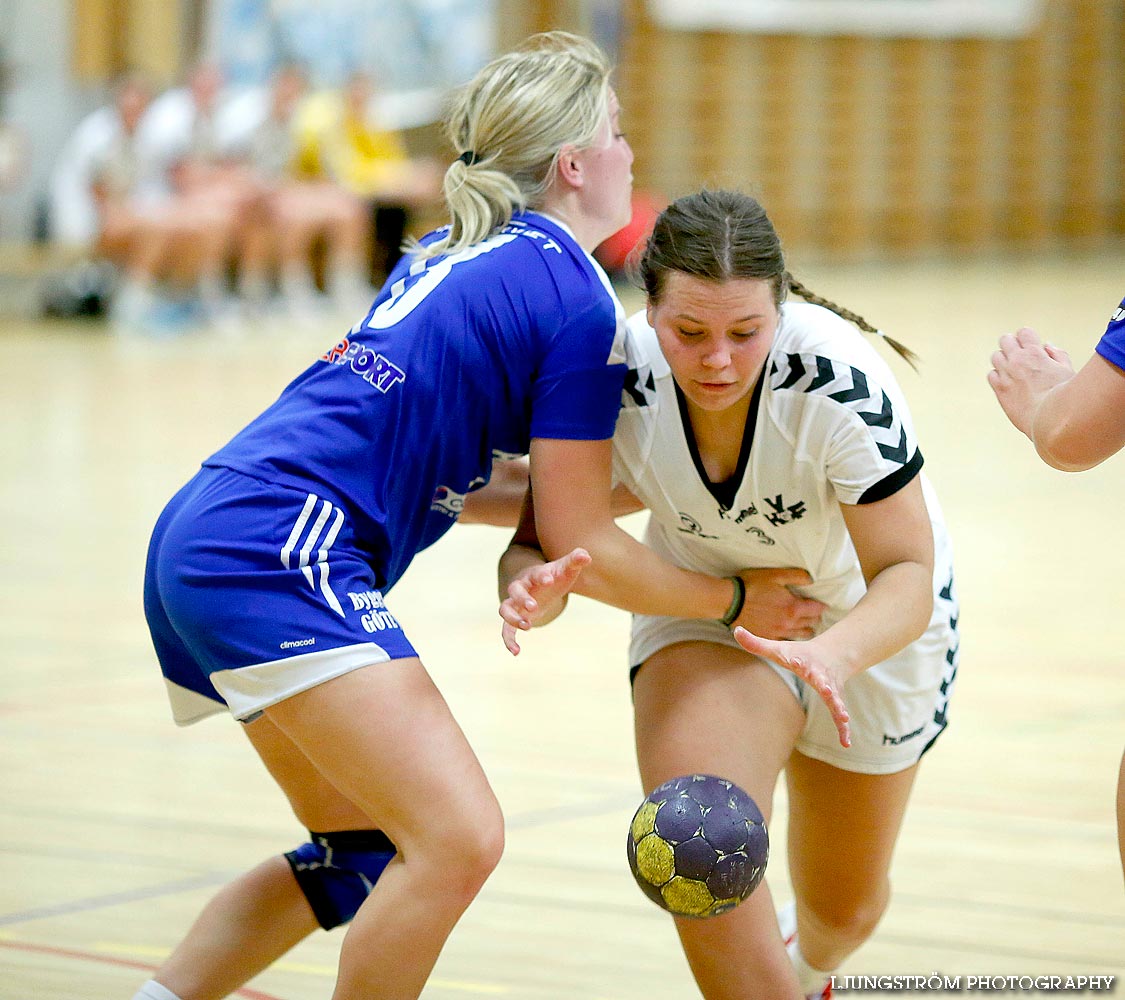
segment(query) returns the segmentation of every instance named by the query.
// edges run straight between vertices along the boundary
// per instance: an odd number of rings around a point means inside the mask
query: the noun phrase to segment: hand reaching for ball
[[[847,749],[851,744],[849,714],[842,695],[842,689],[846,677],[836,664],[822,655],[816,641],[778,641],[762,638],[737,625],[733,633],[735,640],[748,652],[771,661],[795,674],[815,689],[828,708],[838,731],[840,744]]]

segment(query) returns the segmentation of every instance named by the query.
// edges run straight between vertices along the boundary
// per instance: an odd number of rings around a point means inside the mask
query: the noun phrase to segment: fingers
[[[1027,348],[1041,345],[1041,340],[1035,331],[1031,328],[1023,327],[1016,332],[1014,339],[1021,347]]]
[[[587,551],[581,548],[577,548],[557,561],[557,580],[566,585],[568,590],[572,587],[584,568],[591,563],[592,558]]]
[[[1000,337],[998,354],[1002,359],[1019,349],[1020,344],[1015,335],[1009,334],[1005,334]],[[995,365],[996,354],[993,355]]]
[[[811,598],[799,598],[796,603],[795,610],[798,615],[802,617],[819,619],[828,606],[825,603]]]
[[[843,698],[834,681],[822,667],[810,663],[804,656],[786,653],[784,643],[763,639],[738,625],[733,631],[734,638],[747,652],[766,658],[791,671],[815,689],[828,709],[835,725],[841,745],[845,748],[851,747],[850,716]]]
[[[767,640],[755,635],[741,626],[736,626],[733,631],[734,638],[746,651],[759,656],[766,656],[772,659],[776,657],[777,642],[773,640]]]
[[[1044,349],[1050,358],[1055,361],[1070,367],[1071,363],[1068,352],[1052,344],[1044,344]]]
[[[837,730],[840,743],[842,747],[849,748],[851,744],[850,729],[850,717],[840,692],[833,687],[825,679],[818,683],[814,679],[811,682],[826,705],[832,717]]]
[[[537,606],[537,602],[531,595],[529,585],[530,577],[521,577],[512,581],[507,588],[508,596],[501,604],[501,616],[515,624],[522,620],[525,614],[533,612]],[[512,618],[504,612],[506,610],[517,617]]]
[[[514,601],[510,598],[502,602],[499,609],[500,616],[506,624],[514,629],[527,630],[532,626],[525,614],[526,610],[521,602]]]
[[[761,571],[776,583],[787,586],[793,585],[797,586],[813,584],[813,578],[806,570],[799,568],[779,568]]]
[[[509,623],[506,620],[502,627],[502,637],[504,644],[510,653],[514,656],[520,655],[520,647],[516,638],[517,634],[516,629]]]

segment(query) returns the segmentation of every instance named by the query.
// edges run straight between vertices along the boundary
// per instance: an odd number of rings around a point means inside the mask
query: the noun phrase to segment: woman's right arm
[[[587,441],[535,438],[531,443],[531,476],[535,505],[535,525],[541,548],[548,561],[555,560],[581,547],[592,559],[575,583],[575,592],[635,613],[719,620],[731,605],[735,587],[730,580],[686,570],[670,563],[619,527],[613,518],[611,471],[611,440]]]
[[[601,594],[614,585],[620,587],[620,608],[634,612],[718,619],[729,610],[735,586],[727,579],[699,574],[675,566],[611,523],[616,534],[590,532],[582,545],[564,550],[565,554],[552,561],[545,555],[540,535],[541,500],[528,493],[518,528],[499,566],[499,591],[505,645],[514,653],[520,650],[515,640],[516,629],[524,630],[553,621],[564,609],[570,590],[605,601]],[[739,574],[745,587],[745,605],[736,622],[770,639],[809,639],[816,630],[826,606],[794,592],[792,588],[811,583],[808,573],[798,568],[746,569]],[[713,607],[704,607],[703,613],[690,614],[682,594],[673,591],[668,611],[645,612],[655,601],[649,592],[654,583],[654,575],[668,571],[674,588],[677,575],[691,586],[699,580],[717,589],[724,606],[712,615]],[[612,517],[643,509],[641,502],[621,486],[614,488],[610,503]],[[598,562],[606,550],[621,561],[608,572],[598,573]],[[579,511],[574,490],[563,488],[561,502],[570,512]],[[555,470],[548,470],[547,481],[554,481]],[[566,484],[573,484],[576,476],[566,475]]]
[[[1025,328],[1000,339],[1000,348],[992,357],[994,371],[989,374],[989,382],[1010,421],[1031,439],[1040,457],[1049,465],[1062,471],[1082,471],[1092,468],[1125,446],[1125,372],[1096,352],[1076,374],[1065,351],[1041,343],[1035,331]]]

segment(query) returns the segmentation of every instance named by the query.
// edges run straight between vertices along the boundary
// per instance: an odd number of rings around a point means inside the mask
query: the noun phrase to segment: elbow
[[[1058,471],[1070,473],[1086,471],[1098,465],[1105,457],[1086,453],[1083,442],[1069,442],[1065,440],[1053,440],[1041,441],[1036,439],[1035,446],[1038,454],[1045,464]]]
[[[1095,436],[1090,434],[1088,428],[1083,427],[1068,419],[1058,419],[1050,423],[1040,418],[1033,427],[1032,440],[1037,453],[1044,463],[1059,471],[1071,473],[1085,471],[1096,466],[1106,459],[1115,449],[1105,451]]]

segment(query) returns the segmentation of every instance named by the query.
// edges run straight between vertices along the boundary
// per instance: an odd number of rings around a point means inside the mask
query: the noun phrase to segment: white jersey
[[[708,483],[672,374],[643,312],[629,320],[631,354],[624,402],[614,436],[614,475],[652,511],[644,541],[679,566],[714,575],[730,575],[744,568],[804,568],[814,581],[799,591],[828,605],[820,623],[823,630],[841,619],[862,597],[867,587],[839,504],[864,504],[891,496],[921,473],[922,459],[907,404],[887,364],[854,326],[820,305],[784,303],[774,343],[752,404],[738,467],[730,482],[716,486]],[[924,668],[945,684],[935,712],[939,729],[944,726],[944,705],[956,666],[956,611],[952,593],[952,561],[948,537],[936,495],[924,476],[922,482],[935,540],[934,612],[927,635],[898,656],[908,659],[925,647]],[[636,615],[631,662],[638,665],[663,646],[695,636],[699,626]],[[872,739],[894,741],[912,731],[893,732],[888,725]],[[814,755],[838,763],[830,745]],[[860,754],[850,754],[844,766],[853,767]]]

